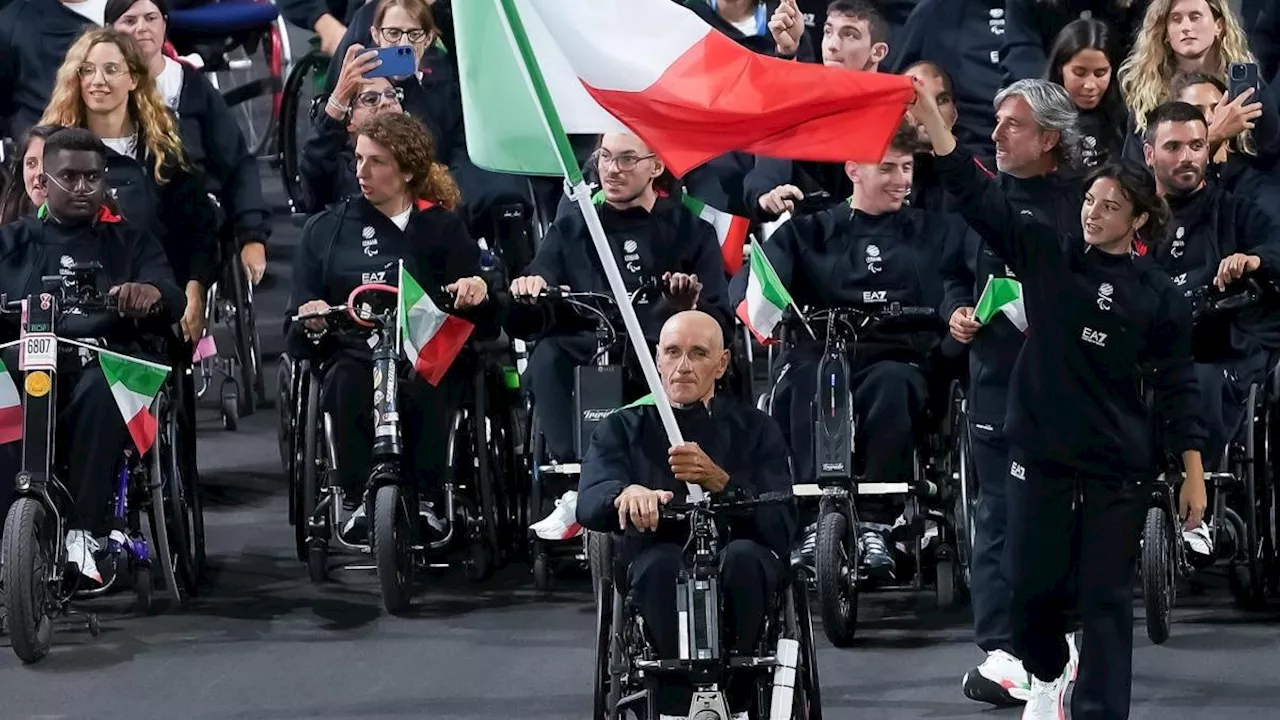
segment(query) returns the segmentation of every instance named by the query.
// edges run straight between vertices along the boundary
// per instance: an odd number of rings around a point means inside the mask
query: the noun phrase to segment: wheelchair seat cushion
[[[172,10],[169,19],[169,31],[192,33],[206,35],[222,35],[257,29],[267,29],[278,18],[278,9],[274,3],[251,0],[232,0],[227,2],[216,2],[185,10]]]

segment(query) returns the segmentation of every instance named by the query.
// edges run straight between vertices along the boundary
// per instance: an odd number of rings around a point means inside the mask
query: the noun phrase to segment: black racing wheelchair
[[[61,618],[83,617],[91,636],[100,633],[97,614],[72,611],[72,601],[101,596],[127,583],[137,598],[135,608],[142,613],[152,612],[156,569],[172,601],[180,606],[197,593],[204,556],[204,527],[191,437],[180,428],[180,381],[170,373],[151,407],[158,428],[154,444],[144,456],[130,447],[122,456],[110,508],[102,508],[112,521],[105,556],[98,561],[104,583],[96,589],[81,589],[78,576],[69,566],[64,539],[73,499],[61,480],[66,468],[55,447],[57,416],[57,371],[59,358],[92,362],[100,349],[91,338],[77,339],[63,335],[62,327],[74,315],[77,328],[103,328],[118,321],[113,297],[103,297],[91,289],[98,264],[69,267],[72,277],[43,277],[46,286],[62,288],[15,301],[0,295],[0,312],[20,316],[20,350],[20,372],[23,406],[21,464],[15,479],[16,498],[7,515],[0,552],[0,576],[5,592],[6,625],[14,652],[25,664],[40,661],[50,650],[55,622]]]
[[[625,584],[626,568],[615,565],[612,548],[615,535],[602,535],[600,566],[608,572],[598,578],[595,687],[592,720],[658,720],[656,697],[663,680],[676,677],[686,678],[695,690],[688,717],[694,720],[730,720],[724,693],[731,679],[745,673],[753,678],[755,690],[749,715],[754,720],[822,720],[820,687],[807,587],[801,571],[795,567],[776,597],[755,654],[743,658],[725,650],[719,584],[717,515],[747,511],[763,503],[792,501],[790,494],[767,494],[755,498],[727,497],[661,507],[660,523],[688,522],[691,536],[686,548],[687,564],[677,583],[675,602],[680,612],[679,640],[680,658],[658,658],[636,608],[630,602]]]
[[[365,285],[355,289],[346,304],[332,308],[324,315],[337,332],[360,332],[374,339],[375,419],[374,463],[365,499],[371,527],[367,546],[346,543],[338,533],[344,491],[336,484],[334,439],[329,418],[321,411],[319,398],[324,369],[305,361],[281,360],[288,390],[281,400],[282,451],[290,486],[289,520],[294,527],[297,556],[307,564],[313,582],[327,581],[332,547],[373,557],[373,566],[349,566],[344,569],[376,570],[386,610],[396,614],[408,610],[418,577],[428,569],[460,564],[470,580],[481,581],[524,549],[524,496],[516,480],[523,465],[516,434],[519,420],[509,409],[518,406],[518,391],[510,388],[509,346],[501,341],[473,341],[469,347],[470,357],[457,360],[475,368],[474,380],[460,410],[455,413],[448,438],[449,466],[444,486],[444,535],[436,540],[427,532],[416,483],[403,476],[401,458],[404,447],[397,408],[401,361],[398,340],[396,288],[384,285]]]
[[[857,629],[857,604],[860,591],[873,583],[862,571],[858,497],[901,497],[904,512],[890,534],[895,542],[907,546],[914,570],[910,581],[902,585],[876,585],[882,589],[922,590],[931,579],[939,606],[948,607],[965,598],[968,585],[967,565],[972,546],[972,512],[976,497],[965,455],[963,394],[953,382],[943,403],[930,404],[917,439],[913,477],[910,482],[869,482],[856,476],[854,469],[856,422],[847,354],[868,331],[909,333],[940,328],[936,308],[890,304],[812,311],[801,321],[793,316],[783,333],[813,332],[824,340],[813,407],[815,484],[796,484],[795,491],[803,510],[818,514],[813,539],[813,566],[807,569],[816,587],[824,631],[834,646],[851,646]],[[773,416],[775,390],[760,397],[760,408]],[[793,368],[788,364],[772,374],[779,382]]]

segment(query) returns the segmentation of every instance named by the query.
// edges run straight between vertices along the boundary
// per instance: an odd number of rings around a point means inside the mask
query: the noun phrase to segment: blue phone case
[[[371,78],[395,78],[413,76],[417,70],[414,51],[412,47],[399,45],[377,49],[378,57],[382,64],[367,73],[364,77]]]

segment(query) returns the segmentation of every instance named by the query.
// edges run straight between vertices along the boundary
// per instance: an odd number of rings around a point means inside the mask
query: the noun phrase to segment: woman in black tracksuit
[[[966,220],[1021,278],[1029,332],[1012,374],[1006,429],[1012,448],[1011,481],[1024,483],[1025,508],[1010,515],[1009,541],[1015,649],[1032,677],[1032,692],[1024,718],[1062,718],[1068,656],[1064,635],[1077,600],[1069,590],[1079,587],[1084,637],[1077,686],[1072,699],[1073,719],[1127,719],[1130,705],[1132,650],[1132,587],[1141,521],[1147,501],[1139,486],[1160,473],[1162,456],[1155,450],[1156,421],[1141,392],[1144,378],[1151,377],[1167,449],[1181,454],[1186,473],[1179,504],[1190,527],[1199,524],[1206,503],[1201,453],[1205,439],[1199,416],[1199,389],[1193,366],[1189,306],[1163,270],[1132,250],[1136,233],[1157,238],[1167,212],[1148,173],[1113,163],[1094,170],[1086,180],[1080,231],[1061,231],[1014,210],[996,183],[977,168],[968,152],[958,149],[930,93],[919,93],[912,112],[926,127],[936,155],[939,175]]]
[[[442,165],[435,162],[422,124],[402,114],[385,114],[366,121],[357,131],[357,172],[362,190],[312,217],[305,226],[294,260],[291,306],[299,314],[315,313],[345,302],[353,288],[370,283],[397,285],[399,260],[439,307],[486,327],[494,326],[493,303],[485,302],[489,292],[482,275],[480,249],[454,211],[460,194]],[[338,471],[346,510],[352,512],[341,531],[347,542],[364,542],[367,526],[362,495],[371,470],[373,441],[373,373],[367,337],[327,333],[327,322],[315,319],[290,326],[287,341],[291,356],[311,359],[324,365],[320,405],[333,418]],[[407,465],[432,491],[442,491],[449,423],[471,369],[455,361],[432,383],[410,369],[399,385]],[[445,286],[457,297],[451,306],[434,290]],[[427,511],[430,526],[443,531],[442,519]]]

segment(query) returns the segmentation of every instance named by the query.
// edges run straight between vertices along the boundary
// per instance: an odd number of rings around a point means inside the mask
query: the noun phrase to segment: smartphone
[[[1228,71],[1229,89],[1229,99],[1234,100],[1247,88],[1252,88],[1254,93],[1249,102],[1257,102],[1260,89],[1258,64],[1254,63],[1231,63]]]
[[[799,201],[794,204],[793,216],[817,213],[827,209],[834,204],[830,194],[824,190],[807,194]]]
[[[382,64],[365,74],[365,78],[399,78],[413,76],[417,71],[416,59],[414,49],[409,46],[398,45],[375,50]]]

